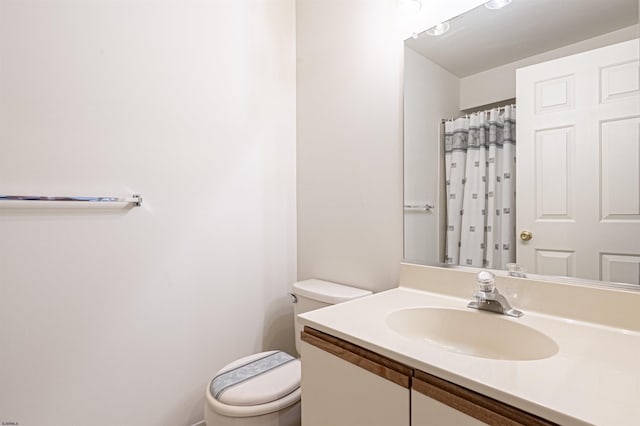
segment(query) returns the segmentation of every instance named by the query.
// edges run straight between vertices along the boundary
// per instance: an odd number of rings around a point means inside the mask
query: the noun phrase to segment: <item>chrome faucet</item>
[[[495,276],[493,273],[486,271],[481,271],[475,276],[478,284],[478,289],[473,295],[475,300],[470,302],[467,306],[474,309],[485,310],[502,314],[515,317],[520,317],[524,314],[522,312],[513,308],[502,294],[500,294],[495,286]]]

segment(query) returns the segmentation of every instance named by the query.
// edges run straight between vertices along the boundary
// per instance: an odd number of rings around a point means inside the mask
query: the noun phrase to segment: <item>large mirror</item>
[[[640,129],[638,0],[493,0],[405,41],[404,88],[404,255],[407,262],[510,270],[514,273],[574,277],[582,279],[640,287]]]

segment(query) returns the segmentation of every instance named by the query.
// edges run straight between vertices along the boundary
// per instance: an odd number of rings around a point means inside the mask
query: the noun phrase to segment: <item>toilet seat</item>
[[[220,371],[226,376],[211,381],[206,390],[204,413],[207,426],[301,426],[300,360],[292,358],[285,364],[273,368],[275,375],[269,379],[260,377],[276,363],[269,360],[267,367],[263,368],[265,363],[257,363],[240,374],[234,371],[226,375],[224,371],[265,355],[265,351],[239,360],[226,366]],[[298,314],[370,295],[370,291],[364,290],[316,279],[311,279],[293,283],[293,303],[295,341],[297,352],[300,353],[300,334],[302,323],[298,318]],[[232,382],[234,387],[246,378],[246,383],[241,390],[235,388],[234,393],[219,397],[228,392]],[[212,394],[212,386],[214,394],[225,401],[216,400]],[[290,372],[278,371],[281,369],[291,369]],[[279,372],[282,376],[281,381],[276,377]],[[253,374],[258,370],[261,374]]]
[[[294,358],[282,364],[256,375],[243,380],[221,392],[216,400],[211,391],[214,378],[209,384],[207,391],[207,400],[215,412],[222,415],[232,417],[247,417],[261,415],[278,411],[299,402],[301,393],[300,386],[300,379],[301,373],[300,360]],[[239,369],[273,355],[279,351],[268,351],[251,355],[237,360],[223,367],[216,375],[217,377],[234,369]]]

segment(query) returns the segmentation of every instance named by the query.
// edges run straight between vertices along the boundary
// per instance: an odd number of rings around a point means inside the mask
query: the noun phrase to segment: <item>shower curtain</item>
[[[447,208],[446,247],[445,263],[496,269],[506,269],[506,263],[515,262],[515,143],[516,139],[515,130],[516,106],[507,106],[477,113],[445,122],[445,164]]]

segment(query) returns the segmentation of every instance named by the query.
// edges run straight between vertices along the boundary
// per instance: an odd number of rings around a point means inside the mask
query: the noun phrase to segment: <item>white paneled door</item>
[[[517,261],[532,273],[573,276],[590,279],[640,284],[640,149],[639,44],[637,39],[519,69],[517,73],[517,102],[518,106],[517,129]]]

